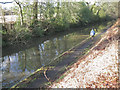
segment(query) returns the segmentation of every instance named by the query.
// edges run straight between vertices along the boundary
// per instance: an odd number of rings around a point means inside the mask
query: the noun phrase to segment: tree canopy
[[[94,23],[96,22],[109,20],[118,17],[118,3],[116,2],[95,2],[93,5],[92,3],[83,1],[79,2],[68,2],[70,1],[65,2],[58,0],[56,2],[53,0],[49,0],[46,2],[40,2],[37,0],[25,0],[22,2],[19,0],[14,0],[15,7],[14,5],[14,8],[13,6],[11,11],[15,13],[13,14],[19,16],[13,25],[13,26],[11,30],[6,30],[7,35],[14,37],[12,36],[14,36],[17,38],[23,39],[23,36],[25,39],[33,36],[42,36],[50,33],[57,32],[61,31],[66,30],[72,27],[80,27],[86,25],[90,23]],[[3,17],[6,10],[2,9]],[[7,29],[9,28],[5,27],[2,29],[6,28]]]

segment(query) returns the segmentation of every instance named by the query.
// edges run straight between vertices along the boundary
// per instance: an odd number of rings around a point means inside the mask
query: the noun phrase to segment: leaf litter
[[[69,68],[69,74],[68,72],[64,73],[65,77],[58,82],[59,83],[55,82],[54,81],[53,85],[49,86],[49,88],[119,88],[120,82],[119,83],[118,68],[119,63],[118,60],[118,40],[120,40],[120,36],[118,32],[119,30],[120,23],[120,19],[118,19],[116,23],[110,28],[107,31],[101,39],[95,46],[96,47],[91,48],[90,52],[77,62],[73,65],[72,66],[70,70]]]

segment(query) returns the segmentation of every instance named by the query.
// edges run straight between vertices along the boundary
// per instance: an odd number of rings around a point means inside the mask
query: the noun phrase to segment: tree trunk
[[[21,22],[21,26],[22,26],[24,22],[23,19],[23,15],[21,5],[19,5],[20,10]]]
[[[20,3],[19,2],[19,1],[14,0],[19,7],[20,14],[21,20],[21,26],[22,26],[24,22],[23,17],[22,8]]]
[[[97,9],[97,14],[96,15],[98,16],[101,9],[101,7],[98,11]]]
[[[35,24],[38,20],[37,16],[38,18],[38,0],[34,0],[33,9],[33,24]]]
[[[1,17],[2,21],[3,26],[5,26],[5,14],[3,9],[1,9],[1,13],[2,19]]]
[[[95,5],[95,3],[94,3],[91,8],[91,12],[93,12],[93,9]]]
[[[59,10],[60,4],[59,0],[57,0],[57,16],[59,14]]]

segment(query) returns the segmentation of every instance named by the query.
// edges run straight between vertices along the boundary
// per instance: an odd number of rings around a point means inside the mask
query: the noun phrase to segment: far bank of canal
[[[64,52],[68,50],[74,46],[82,42],[89,37],[89,35],[90,29],[94,27],[93,26],[91,27],[87,27],[82,30],[80,28],[77,30],[76,31],[65,34],[59,36],[53,37],[41,43],[41,41],[39,38],[38,40],[33,42],[34,43],[33,47],[27,48],[27,49],[15,52],[15,49],[14,52],[16,53],[11,53],[13,51],[7,51],[10,53],[8,55],[3,56],[2,61],[3,61],[2,65],[3,75],[3,87],[10,87],[14,85],[20,81],[23,80],[38,69],[49,64],[51,62],[55,62],[50,64],[53,67],[55,67],[47,72],[47,76],[52,80],[56,80],[58,78],[59,74],[63,73],[64,69],[64,68],[61,67],[66,67],[69,65],[79,57],[82,53],[79,52],[83,52],[85,48],[88,48],[88,46],[93,45],[91,40],[89,39],[88,38],[88,43],[84,43],[79,47],[73,48],[68,54],[64,53]],[[41,76],[41,78],[39,74],[44,70],[41,71],[32,77],[36,76],[34,80],[33,81],[33,77],[31,83],[26,85],[24,84],[28,82],[24,82],[22,87],[36,87],[34,88],[40,87],[43,83],[47,83],[48,82],[44,75]],[[104,23],[100,25],[95,25],[94,28],[97,28],[98,33],[99,32],[105,28],[109,28],[105,26],[109,26],[113,23],[107,22],[109,23]],[[94,43],[99,39],[101,34],[99,35],[97,35],[94,41]],[[58,57],[63,53],[62,57],[63,55],[66,57],[59,58],[59,60],[55,58]],[[70,58],[74,56],[74,58]],[[38,74],[39,76],[39,77],[37,76]],[[29,79],[28,81],[31,79],[27,78]],[[42,83],[39,82],[43,81],[42,82]],[[50,74],[53,73],[55,74]],[[62,61],[63,60],[65,61]],[[58,66],[60,67],[57,67]],[[43,82],[44,81],[46,82]]]

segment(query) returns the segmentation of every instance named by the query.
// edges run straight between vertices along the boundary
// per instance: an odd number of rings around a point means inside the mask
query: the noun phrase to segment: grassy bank
[[[86,25],[81,26],[81,25],[74,27],[70,25],[71,28],[66,28],[68,29],[64,28],[54,29],[48,28],[51,30],[47,31],[43,30],[45,29],[41,30],[40,28],[42,27],[36,24],[35,26],[27,28],[23,26],[24,27],[19,26],[21,27],[17,26],[16,30],[11,30],[10,32],[6,32],[6,31],[1,32],[2,34],[2,46],[5,47],[13,45],[15,46],[16,45],[25,45],[29,42],[34,38],[44,38],[55,35],[56,34],[58,34],[62,32],[69,32],[73,30],[71,29],[82,28],[83,28],[91,26],[98,24],[104,23],[106,23],[102,21],[98,21],[94,23],[90,23]],[[105,21],[108,22],[110,21]]]

